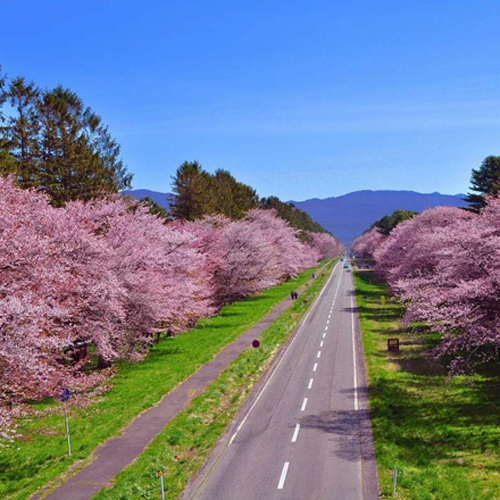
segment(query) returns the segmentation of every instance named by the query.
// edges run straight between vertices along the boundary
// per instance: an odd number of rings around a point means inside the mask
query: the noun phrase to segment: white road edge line
[[[308,398],[307,397],[305,398],[304,399],[301,407],[301,411],[305,411],[306,405],[307,407]]]
[[[311,378],[308,385],[308,389],[311,389],[313,385],[314,380],[315,379]]]
[[[357,359],[355,341],[355,330],[354,321],[355,311],[353,301],[353,296],[352,294],[350,299],[351,307],[351,330],[352,338],[353,360],[353,374],[354,396],[354,409],[355,411],[359,410],[358,388],[357,365]],[[363,483],[363,458],[360,454],[359,461],[359,465],[358,474],[359,484],[362,485]],[[352,291],[354,295],[355,289],[354,280],[351,275]],[[361,436],[358,437],[361,439]]]
[[[298,436],[300,428],[300,424],[296,424],[296,425],[291,442],[293,442],[292,443],[297,441]]]
[[[359,410],[358,390],[357,367],[357,361],[355,339],[354,316],[355,315],[354,311],[353,302],[353,297],[351,294],[351,313],[352,311],[351,320],[352,347],[353,359],[353,373],[354,395],[354,410]]]
[[[277,370],[285,358],[288,352],[292,346],[294,342],[298,337],[302,329],[308,318],[316,306],[320,298],[328,286],[334,275],[336,269],[339,263],[338,261],[334,267],[330,276],[320,293],[319,293],[309,311],[302,321],[301,325],[281,358],[275,367],[269,378],[264,386],[249,409],[247,413],[237,428],[235,432],[232,436],[228,444],[229,447],[234,440],[237,434],[241,429],[246,421],[249,415],[260,399],[262,395],[270,383],[274,376]],[[340,278],[342,278],[342,273]]]
[[[283,489],[286,478],[287,473],[289,466],[289,462],[285,462],[283,468],[280,479],[278,485],[277,489]]]

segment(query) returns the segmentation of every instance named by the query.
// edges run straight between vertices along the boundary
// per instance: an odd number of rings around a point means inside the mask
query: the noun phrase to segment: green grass
[[[378,283],[370,272],[359,272],[355,274],[356,290],[369,382],[370,406],[372,414],[375,451],[381,486],[382,498],[392,498],[392,471],[397,467],[399,475],[397,498],[419,500],[500,500],[500,377],[496,366],[496,373],[480,374],[468,377],[448,377],[444,366],[432,358],[431,349],[439,337],[423,332],[419,333],[402,328],[399,322],[403,312],[402,307],[390,299],[386,286]],[[386,350],[388,337],[399,337],[401,342],[401,352],[389,354]],[[380,305],[381,294],[388,298],[385,306]]]
[[[261,347],[257,350],[250,347],[246,350],[209,386],[205,392],[193,400],[192,404],[173,419],[145,450],[135,462],[115,477],[114,486],[95,495],[94,500],[126,500],[159,499],[159,480],[157,476],[158,471],[163,471],[165,478],[166,499],[172,500],[179,497],[189,479],[194,477],[203,465],[217,440],[221,436],[279,348],[286,340],[297,325],[328,277],[328,273],[318,278],[300,297],[309,299],[306,305],[302,300],[296,301],[293,306],[272,323],[262,336]]]
[[[306,282],[314,268],[306,271],[295,279],[272,288],[254,297],[225,306],[218,316],[200,321],[195,329],[179,336],[162,340],[141,363],[120,365],[110,391],[102,397],[100,401],[83,410],[73,410],[69,419],[72,441],[72,458],[67,457],[63,418],[59,415],[21,421],[20,430],[24,436],[9,449],[0,450],[0,499],[5,500],[18,500],[28,498],[30,494],[62,474],[73,464],[82,465],[81,461],[87,459],[92,451],[109,437],[115,435],[143,411],[154,405],[167,393],[217,354],[221,349],[262,318],[292,291]]]

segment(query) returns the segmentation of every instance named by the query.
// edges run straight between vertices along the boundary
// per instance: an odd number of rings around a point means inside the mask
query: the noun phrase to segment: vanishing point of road
[[[204,470],[186,492],[183,498],[193,500],[373,500],[378,499],[378,486],[368,408],[365,371],[351,271],[339,263],[302,325],[283,351],[248,403],[242,408],[229,431],[219,444]]]

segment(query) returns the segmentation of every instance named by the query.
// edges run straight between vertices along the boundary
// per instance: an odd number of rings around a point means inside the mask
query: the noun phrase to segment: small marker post
[[[61,399],[64,408],[65,426],[67,440],[68,454],[71,458],[71,445],[69,427],[67,411],[67,402],[69,399],[71,395],[71,391],[67,388],[63,388],[62,390]]]
[[[393,474],[393,496],[396,496],[397,492],[397,485],[398,469],[394,469]]]
[[[159,470],[158,475],[160,479],[160,484],[161,500],[165,500],[164,480],[163,476],[163,472],[160,471]]]
[[[69,428],[68,417],[66,408],[66,404],[64,404],[65,427],[66,431],[67,443],[68,450],[68,454],[71,458],[71,445]]]
[[[256,350],[257,348],[257,366],[259,366],[259,353],[258,349],[260,346],[260,341],[257,339],[256,339],[252,341],[252,348],[253,346]]]

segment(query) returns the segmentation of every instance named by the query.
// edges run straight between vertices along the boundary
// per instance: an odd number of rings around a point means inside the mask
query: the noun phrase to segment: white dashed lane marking
[[[285,482],[287,473],[289,466],[289,462],[285,462],[283,468],[280,479],[278,485],[278,489],[283,489]]]

